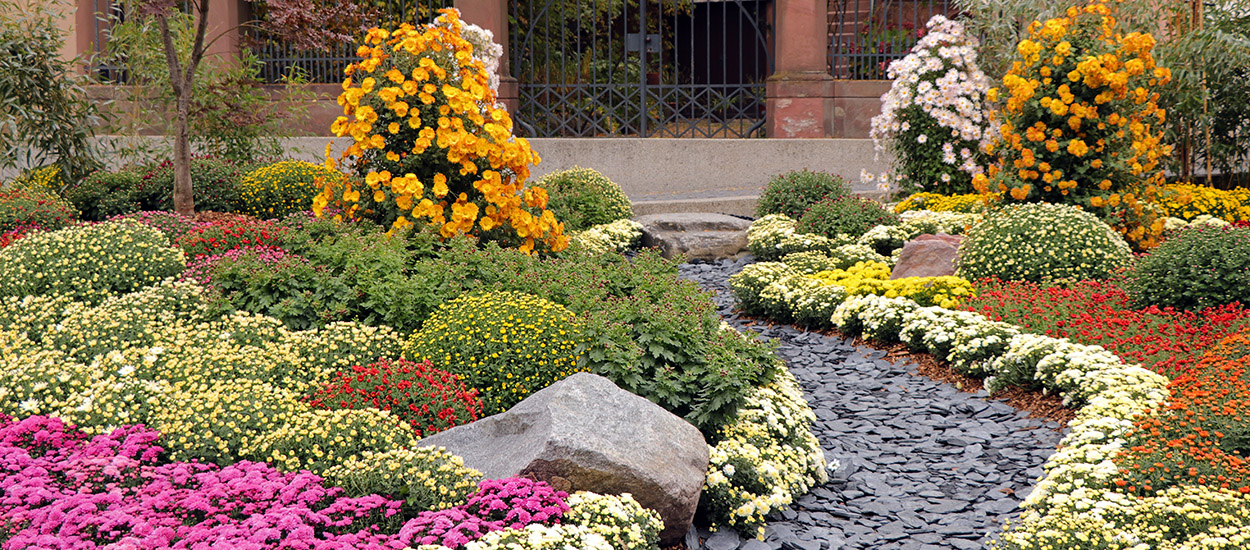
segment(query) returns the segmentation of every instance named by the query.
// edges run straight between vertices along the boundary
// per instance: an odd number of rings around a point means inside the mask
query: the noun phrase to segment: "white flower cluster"
[[[797,233],[795,220],[783,214],[771,214],[757,220],[748,229],[748,244],[750,252],[758,259],[772,261],[788,254],[810,251],[822,251],[831,252],[842,246],[855,243],[855,236],[843,235],[833,239],[819,235]]]
[[[847,297],[846,289],[839,286],[825,284],[818,280],[799,273],[792,273],[781,277],[765,286],[759,293],[759,301],[764,314],[777,320],[788,321],[792,320],[802,326],[819,328],[828,327],[831,314]]]
[[[965,32],[961,24],[938,14],[928,21],[926,35],[918,41],[907,56],[890,64],[887,74],[893,82],[891,89],[883,96],[881,113],[872,119],[870,133],[878,153],[887,149],[903,155],[915,155],[915,146],[927,144],[931,138],[941,144],[940,162],[972,176],[984,170],[977,160],[978,152],[993,139],[993,131],[985,99],[991,80],[976,66],[977,39]],[[898,173],[894,182],[881,183],[882,191],[897,191],[897,181],[908,178],[909,174]],[[952,174],[945,170],[939,177],[949,183]],[[929,182],[913,182],[920,187]]]
[[[596,254],[602,254],[610,252],[624,252],[638,248],[641,244],[643,229],[641,224],[629,219],[622,219],[606,224],[595,225],[583,231],[572,234],[570,240],[571,247],[575,247]]]
[[[1166,231],[1183,229],[1194,226],[1203,225],[1211,225],[1219,227],[1230,225],[1227,221],[1212,216],[1208,214],[1202,214],[1188,221],[1181,218],[1171,217],[1164,218],[1164,228]]]
[[[784,367],[780,367],[773,382],[752,391],[729,424],[721,429],[719,443],[710,449],[709,473],[704,488],[704,497],[716,522],[742,530],[754,528],[761,539],[766,515],[792,502],[795,497],[826,481],[828,475],[823,453],[810,428],[816,417],[804,399],[796,379]],[[752,491],[749,487],[765,487],[765,492]]]
[[[468,23],[461,20],[460,36],[473,46],[472,55],[474,59],[482,62],[488,75],[490,75],[490,88],[498,93],[500,80],[498,70],[503,53],[503,47],[494,41],[492,32],[477,25]],[[446,18],[439,16],[433,23],[437,26],[448,27]],[[459,11],[456,15],[459,19]]]

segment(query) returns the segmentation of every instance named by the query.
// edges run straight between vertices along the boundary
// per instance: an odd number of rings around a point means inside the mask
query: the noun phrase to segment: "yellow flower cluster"
[[[447,509],[462,504],[477,488],[477,482],[483,478],[481,473],[465,466],[463,459],[439,447],[415,447],[378,453],[366,450],[321,473],[332,485],[343,488],[353,497],[379,494],[405,500],[410,510],[415,511]]]
[[[991,547],[995,550],[1053,550],[1077,548],[1097,548],[1111,550],[1232,550],[1250,547],[1250,495],[1204,486],[1170,487],[1156,495],[1140,498],[1090,487],[1080,487],[1065,498],[1051,498],[1053,504],[1043,513],[1030,509],[1018,520],[1009,524],[1007,529]]]
[[[12,181],[11,186],[17,188],[23,187],[43,189],[55,193],[59,193],[66,187],[60,166],[54,164],[38,168],[25,171],[17,178]]]
[[[889,265],[881,262],[860,262],[845,270],[824,271],[808,276],[827,285],[844,287],[850,296],[875,295],[891,298],[901,297],[908,298],[923,306],[939,306],[947,309],[958,307],[962,299],[976,295],[971,282],[964,278],[952,276],[926,277],[909,277],[890,280],[891,269]]]
[[[291,213],[311,210],[313,199],[319,195],[324,183],[340,183],[345,175],[332,168],[304,161],[286,160],[262,166],[243,176],[239,184],[239,210],[243,213],[264,219],[281,218]]]
[[[254,460],[268,462],[285,471],[307,470],[318,473],[339,464],[344,458],[358,456],[366,452],[379,453],[413,447],[416,443],[411,426],[390,412],[372,408],[361,409],[307,410],[292,415],[284,424],[272,426],[250,442],[252,448],[247,457]]]
[[[156,229],[128,220],[122,220],[34,234],[19,240],[0,250],[0,296],[61,295],[95,304],[111,295],[132,291],[158,282],[162,279],[182,272],[186,266],[186,257],[180,249],[170,247],[168,239]]]
[[[1155,126],[1165,121],[1165,112],[1155,103],[1160,95],[1152,90],[1171,81],[1170,69],[1157,66],[1151,52],[1156,42],[1149,33],[1118,34],[1113,9],[1099,0],[1067,10],[1065,17],[1030,24],[1027,37],[1016,46],[1019,57],[1003,80],[1003,90],[991,89],[990,99],[1002,102],[1000,139],[989,148],[997,153],[997,163],[984,175],[974,177],[974,185],[980,193],[1001,192],[1004,201],[1068,203],[1090,209],[1118,229],[1129,241],[1144,249],[1156,245],[1163,225],[1145,205],[1153,199],[1164,179],[1159,160],[1171,152],[1171,146],[1162,143],[1163,133]]]
[[[1250,189],[1242,187],[1227,191],[1190,183],[1178,183],[1165,185],[1157,200],[1157,204],[1162,210],[1163,215],[1188,221],[1192,221],[1200,216],[1206,215],[1230,223],[1250,220]]]
[[[935,193],[921,192],[912,195],[901,201],[895,206],[894,211],[901,214],[908,211],[927,210],[935,212],[979,213],[984,211],[988,205],[995,204],[1001,200],[1001,196],[993,194],[984,195],[980,194],[969,194],[943,195]]]
[[[665,528],[658,512],[644,507],[628,493],[618,495],[603,495],[591,492],[579,491],[568,497],[566,501],[570,509],[562,517],[562,523],[584,527],[589,531],[603,537],[614,550],[646,550],[658,547],[660,532]]]
[[[314,202],[314,210],[319,216],[328,204],[340,206],[348,217],[370,217],[399,230],[421,220],[438,225],[444,239],[459,234],[519,238],[520,248],[528,252],[540,244],[556,252],[568,246],[562,225],[546,207],[548,196],[542,188],[524,186],[531,164],[540,161],[525,139],[512,136],[513,121],[498,102],[484,63],[474,57],[473,45],[460,34],[463,26],[455,10],[442,10],[436,23],[418,28],[405,24],[395,31],[372,28],[357,53],[362,60],[347,67],[339,102],[345,112],[330,127],[336,136],[351,136],[354,141],[342,157],[354,159],[354,169],[364,181],[327,186]]]
[[[536,296],[519,292],[502,291],[461,296],[443,304],[407,342],[404,355],[414,361],[430,361],[433,366],[460,376],[468,387],[479,389],[485,415],[503,412],[534,392],[585,369],[582,359],[586,345],[578,318],[567,308]]]

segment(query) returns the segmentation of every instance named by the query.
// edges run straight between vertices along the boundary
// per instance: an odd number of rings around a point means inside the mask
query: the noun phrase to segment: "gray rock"
[[[708,550],[736,550],[742,542],[742,540],[738,533],[732,529],[722,529],[711,536],[704,544]]]
[[[746,231],[751,221],[721,214],[691,213],[671,214],[655,214],[636,217],[636,221],[643,225],[643,247],[658,247],[667,259],[683,255],[690,259],[716,260],[726,258],[740,258],[747,249]]]
[[[530,396],[506,412],[424,438],[418,444],[422,446],[442,447],[464,459],[466,465],[481,471],[488,480],[518,476],[549,482],[558,489],[571,492],[581,490],[607,494],[631,493],[643,506],[658,511],[666,526],[660,537],[666,546],[679,542],[691,524],[709,464],[708,446],[698,429],[648,400],[620,389],[608,379],[589,373],[578,373]]]
[[[891,273],[890,279],[898,279],[908,277],[929,277],[951,275],[955,274],[954,263],[958,250],[958,245],[939,238],[922,239],[923,235],[916,239],[905,243],[899,258]]]

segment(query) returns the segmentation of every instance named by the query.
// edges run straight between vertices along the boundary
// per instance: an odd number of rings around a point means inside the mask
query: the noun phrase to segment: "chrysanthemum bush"
[[[1043,281],[1105,279],[1118,269],[1128,266],[1131,256],[1130,248],[1121,236],[1097,217],[1074,206],[1042,203],[1010,204],[987,215],[982,222],[972,227],[960,248],[957,263],[957,275],[970,279],[990,277],[1012,280]]]
[[[280,243],[287,229],[271,220],[261,221],[244,218],[225,219],[208,223],[197,224],[173,242],[190,257],[221,253],[240,247],[274,245]]]
[[[977,193],[953,194],[946,195],[938,193],[918,192],[907,197],[896,204],[894,209],[896,213],[902,213],[910,211],[925,210],[936,212],[980,213],[986,210],[987,206],[997,202],[996,198],[990,196],[987,202],[987,196]]]
[[[496,414],[504,411],[531,394],[586,368],[582,363],[582,322],[565,307],[530,294],[504,291],[461,296],[442,305],[409,341],[405,349],[405,357],[418,361],[428,361],[436,367],[458,375],[469,385],[481,391],[480,397],[485,414]]]
[[[451,373],[432,367],[428,361],[419,363],[405,360],[390,361],[383,359],[366,365],[356,365],[335,375],[333,379],[314,394],[309,402],[313,407],[329,409],[360,409],[373,408],[389,411],[410,425],[417,439],[443,430],[477,420],[482,414],[482,407],[475,389],[467,388],[463,382]]]
[[[609,252],[624,252],[638,248],[642,241],[642,225],[629,219],[622,219],[610,223],[593,226],[585,230],[572,233],[570,237],[570,249],[576,249],[592,254],[601,254]]]
[[[762,537],[765,516],[792,503],[794,499],[827,480],[826,463],[820,445],[809,429],[815,417],[803,396],[796,379],[786,369],[778,369],[778,374],[770,384],[755,389],[733,419],[720,431],[718,443],[710,449],[709,473],[699,505],[720,523]]]
[[[313,205],[313,200],[322,190],[322,182],[337,182],[343,179],[343,174],[326,166],[298,160],[285,160],[261,166],[242,176],[238,184],[238,211],[264,219],[281,218],[291,213],[310,210]]]
[[[483,474],[464,465],[463,459],[441,448],[415,447],[377,453],[366,451],[322,472],[326,480],[335,486],[344,488],[348,495],[355,497],[377,494],[405,502],[406,509],[412,511],[441,510],[461,505],[476,489]]]
[[[1019,56],[1004,79],[1002,88],[989,91],[991,101],[1002,101],[1000,137],[992,149],[997,156],[996,164],[972,181],[980,193],[1001,193],[1003,202],[1046,202],[1079,205],[1105,220],[1136,246],[1148,249],[1156,244],[1163,227],[1149,207],[1164,180],[1160,160],[1171,152],[1158,126],[1166,116],[1157,103],[1157,88],[1171,81],[1170,70],[1156,65],[1151,52],[1156,42],[1151,35],[1134,32],[1123,35],[1116,29],[1114,6],[1098,1],[1068,9],[1065,17],[1030,24],[1027,37],[1016,46]]]
[[[1162,210],[1161,215],[1191,221],[1203,216],[1209,216],[1230,223],[1250,220],[1250,189],[1240,187],[1230,190],[1225,190],[1189,183],[1175,183],[1164,186],[1157,198],[1157,206]]]
[[[0,232],[8,232],[20,227],[35,226],[50,230],[60,229],[75,222],[79,215],[73,206],[53,192],[40,187],[16,187],[11,189],[0,188]]]
[[[327,205],[339,206],[349,218],[367,217],[398,229],[417,223],[437,224],[444,239],[462,233],[514,243],[526,251],[542,248],[558,251],[568,246],[561,223],[545,208],[548,198],[545,189],[524,186],[531,165],[539,160],[525,139],[512,136],[513,121],[498,102],[484,58],[489,55],[464,38],[464,25],[455,10],[443,10],[434,23],[417,28],[407,24],[393,31],[372,28],[358,52],[362,60],[349,66],[339,101],[345,112],[330,128],[337,136],[351,136],[354,141],[345,154],[360,181],[329,182],[313,204],[319,216]]]
[[[850,185],[840,176],[824,172],[804,169],[785,172],[772,177],[763,189],[757,202],[756,215],[761,218],[770,215],[781,214],[793,219],[799,218],[811,205],[826,199],[843,197],[851,194]]]
[[[991,81],[976,65],[978,40],[965,32],[961,23],[936,15],[926,23],[927,31],[907,56],[890,64],[888,71],[893,86],[883,97],[881,113],[872,119],[871,136],[878,153],[888,151],[895,159],[893,183],[884,182],[884,190],[908,194],[923,190],[943,194],[966,193],[972,190],[972,177],[983,172],[985,163],[983,148],[994,136],[986,97]]]
[[[1200,225],[1183,229],[1171,236],[1149,255],[1138,260],[1126,286],[1137,305],[1167,307],[1185,310],[1197,310],[1234,303],[1250,304],[1250,228],[1227,226]]]
[[[798,218],[796,228],[798,233],[815,235],[831,239],[838,239],[845,235],[852,239],[859,236],[876,225],[893,225],[899,223],[898,215],[886,209],[878,201],[853,195],[840,197],[830,197],[817,202],[811,206]]]
[[[110,295],[139,289],[181,272],[186,266],[186,257],[181,250],[171,248],[166,237],[155,229],[133,222],[119,221],[38,233],[24,238],[0,250],[0,296],[61,295],[88,302],[99,302]]]
[[[598,171],[589,168],[576,167],[569,169],[546,174],[536,184],[548,192],[549,199],[547,207],[565,226],[566,231],[579,231],[633,217],[632,204],[621,188]]]

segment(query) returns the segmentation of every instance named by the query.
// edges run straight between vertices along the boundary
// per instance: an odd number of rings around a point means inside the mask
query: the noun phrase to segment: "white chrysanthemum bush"
[[[961,23],[939,15],[928,20],[926,33],[905,57],[890,64],[888,74],[893,83],[891,89],[883,96],[881,113],[872,119],[871,137],[878,152],[889,152],[895,158],[894,177],[882,177],[880,185],[883,191],[907,194],[923,191],[951,194],[972,192],[972,176],[983,172],[985,164],[983,146],[991,141],[994,133],[986,97],[991,81],[977,66],[978,39],[966,33]]]

